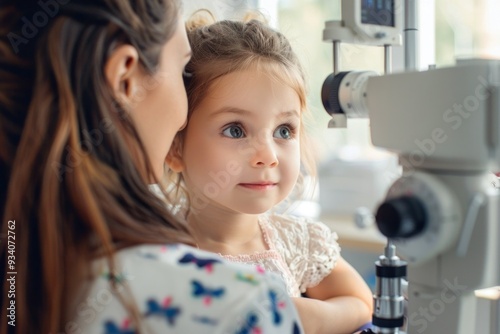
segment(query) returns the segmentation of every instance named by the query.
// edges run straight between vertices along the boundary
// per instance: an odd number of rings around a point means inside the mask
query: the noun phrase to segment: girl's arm
[[[372,292],[362,278],[353,267],[342,258],[339,258],[336,265],[330,274],[323,279],[317,286],[307,289],[307,296],[311,298],[295,298],[294,302],[299,312],[306,334],[323,333],[333,334],[338,333],[352,333],[365,324],[371,321],[373,305]]]

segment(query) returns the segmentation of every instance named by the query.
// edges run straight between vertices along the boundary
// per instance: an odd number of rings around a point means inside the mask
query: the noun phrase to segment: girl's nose
[[[260,142],[257,146],[254,154],[251,160],[252,167],[276,167],[279,163],[274,145],[271,141],[267,140],[264,142]]]

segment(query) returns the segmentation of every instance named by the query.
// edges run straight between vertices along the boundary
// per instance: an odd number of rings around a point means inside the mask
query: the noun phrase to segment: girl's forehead
[[[232,64],[222,61],[215,61],[210,64],[205,64],[205,71],[200,68],[196,83],[192,83],[196,88],[192,90],[192,95],[189,102],[190,106],[189,117],[208,107],[236,100],[237,104],[252,104],[265,98],[270,99],[278,99],[284,109],[293,110],[298,110],[300,114],[307,109],[305,85],[299,68],[289,67],[276,61],[262,60],[256,60],[236,67]],[[288,95],[284,96],[276,93],[282,92],[286,90]],[[277,87],[286,89],[274,89]],[[246,97],[248,102],[243,101]]]
[[[215,94],[222,89],[227,90],[241,90],[244,86],[243,90],[257,87],[272,86],[285,86],[294,90],[301,100],[302,108],[306,97],[305,84],[300,73],[293,68],[289,68],[284,65],[277,62],[265,61],[255,61],[248,66],[225,73],[219,76],[208,85],[207,90],[208,94]]]
[[[274,100],[278,100],[283,104],[289,104],[296,105],[295,101],[300,105],[300,97],[296,88],[281,80],[277,80],[275,76],[267,72],[261,71],[244,70],[242,71],[237,71],[224,75],[213,82],[207,94],[206,98],[212,100],[212,103],[223,103],[229,101],[243,101],[250,104],[256,104],[269,102]]]
[[[265,73],[247,70],[228,74],[213,84],[211,92],[204,97],[201,102],[193,112],[193,115],[201,116],[202,118],[213,119],[230,115],[248,118],[260,117],[263,115],[273,118],[290,118],[300,117],[302,111],[300,98],[294,89],[271,78]]]

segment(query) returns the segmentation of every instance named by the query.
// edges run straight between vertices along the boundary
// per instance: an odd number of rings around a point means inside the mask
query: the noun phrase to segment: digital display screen
[[[361,22],[365,24],[370,24],[382,26],[388,26],[393,27],[395,26],[394,17],[395,17],[394,12],[395,8],[394,4],[394,0],[358,0],[362,1],[361,12]]]

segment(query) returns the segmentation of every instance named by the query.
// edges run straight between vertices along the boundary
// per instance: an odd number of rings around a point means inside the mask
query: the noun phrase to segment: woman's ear
[[[133,105],[136,92],[137,92],[143,75],[141,71],[138,52],[133,46],[126,44],[120,46],[114,50],[106,62],[104,71],[106,78],[114,93],[116,98],[128,105]]]
[[[184,169],[184,165],[182,157],[182,141],[178,134],[177,134],[174,139],[166,158],[166,163],[169,167],[170,169],[176,173],[181,173]]]

